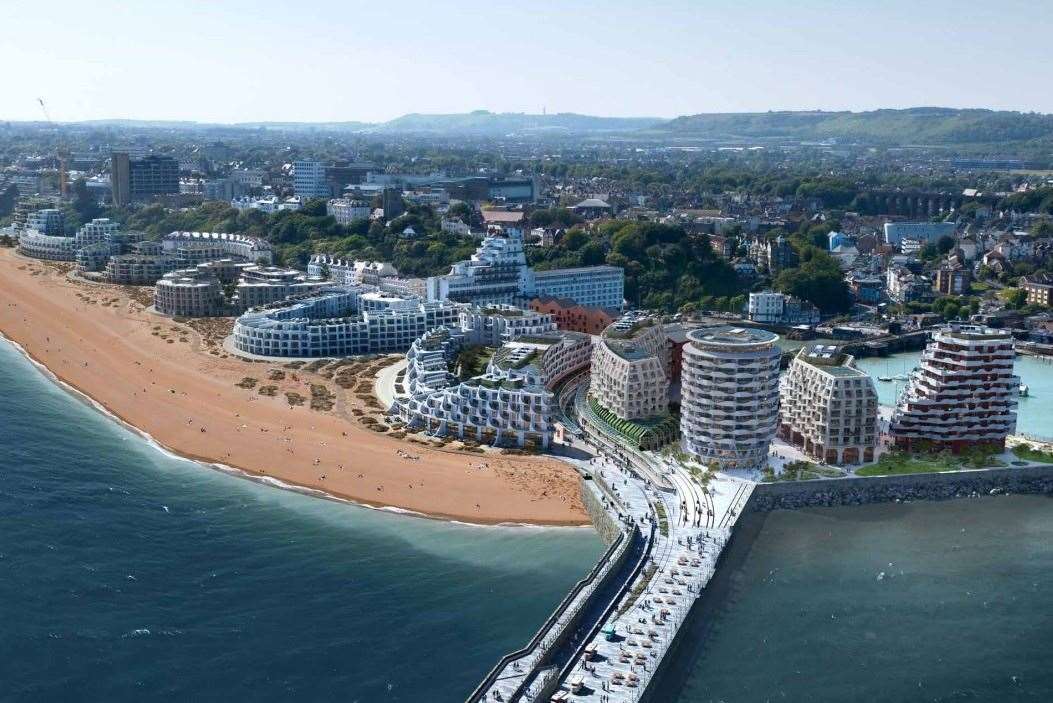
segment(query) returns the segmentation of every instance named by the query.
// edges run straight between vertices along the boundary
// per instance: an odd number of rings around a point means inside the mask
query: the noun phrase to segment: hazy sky
[[[864,109],[934,105],[1053,112],[1053,0],[948,1],[940,0],[608,0],[604,2],[529,0],[369,0],[229,1],[157,0],[0,0],[0,54],[4,66],[0,89],[0,119],[41,120],[37,97],[43,97],[55,121],[103,118],[179,119],[223,122],[264,120],[285,121],[385,120],[409,112],[461,112],[477,109],[523,112],[564,111],[606,115],[672,116],[705,112],[793,109]]]

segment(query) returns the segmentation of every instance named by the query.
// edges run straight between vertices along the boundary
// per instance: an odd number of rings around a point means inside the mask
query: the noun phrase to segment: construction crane
[[[56,151],[59,161],[59,183],[60,195],[65,199],[68,195],[68,162],[70,154],[68,149],[62,144],[61,135],[61,131],[59,131],[59,145]],[[58,127],[51,118],[43,99],[38,96],[37,100],[47,122],[58,131]]]

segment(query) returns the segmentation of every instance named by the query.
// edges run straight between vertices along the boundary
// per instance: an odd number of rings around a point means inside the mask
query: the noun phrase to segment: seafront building
[[[334,284],[322,278],[311,277],[298,270],[271,266],[249,265],[240,269],[240,276],[235,289],[232,304],[236,309],[245,310],[293,297],[313,294]]]
[[[765,464],[771,442],[778,428],[779,382],[781,353],[776,343],[778,336],[765,330],[727,326],[690,330],[683,352],[680,426],[683,450],[690,456],[707,465],[715,463],[720,469],[758,469]]]
[[[898,402],[891,421],[890,432],[896,446],[905,449],[949,449],[955,453],[973,446],[1004,448],[1006,437],[1015,431],[1017,399],[1020,380],[1013,372],[1015,350],[1010,331],[970,325],[952,325],[934,333]]]
[[[35,225],[21,232],[18,244],[20,253],[33,258],[56,261],[77,261],[78,251],[86,247],[106,242],[119,233],[119,224],[106,218],[97,218],[83,225],[74,236],[61,236],[61,224],[63,220],[61,211],[45,209],[30,213],[29,222]],[[57,230],[58,234],[50,234]]]
[[[273,254],[270,244],[262,239],[243,235],[211,232],[198,232],[176,231],[165,236],[162,240],[163,251],[179,256],[184,261],[186,266],[192,266],[209,261],[227,258],[244,262],[267,265],[272,264]]]
[[[56,208],[44,208],[26,214],[25,230],[33,230],[41,234],[51,236],[60,236],[64,235],[65,219],[63,211]]]
[[[506,308],[493,308],[488,310],[473,309],[462,312],[459,324],[432,329],[414,342],[407,354],[408,363],[404,384],[405,394],[397,399],[391,412],[411,429],[497,445],[548,448],[553,441],[557,409],[553,389],[564,379],[588,367],[593,339],[589,335],[558,331],[549,317]],[[453,373],[460,351],[467,346],[492,345],[497,339],[501,344],[489,360],[485,373],[462,381]],[[517,315],[530,317],[529,326],[505,324]],[[531,334],[518,334],[528,328]]]
[[[417,298],[385,293],[373,286],[337,286],[303,298],[255,309],[241,315],[235,322],[232,338],[234,348],[243,353],[275,357],[337,357],[373,353],[405,352],[416,338],[433,328],[458,322],[462,306],[447,302],[427,302]]]
[[[665,415],[668,411],[669,367],[669,351],[662,325],[655,318],[628,316],[610,325],[603,333],[594,348],[589,393],[591,399],[621,419],[628,420],[641,420]]]
[[[196,268],[179,270],[164,274],[155,284],[154,307],[158,313],[174,317],[206,317],[230,315],[230,308],[224,295],[223,284],[215,272],[208,267],[203,266]]]
[[[868,374],[853,366],[854,359],[831,345],[810,344],[800,350],[780,382],[781,416],[779,434],[787,441],[814,458],[833,464],[854,464],[873,461],[877,444],[877,421],[878,399],[873,380]]]

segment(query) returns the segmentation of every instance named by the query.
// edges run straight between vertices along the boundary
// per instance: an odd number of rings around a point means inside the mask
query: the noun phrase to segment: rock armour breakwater
[[[790,510],[812,507],[846,506],[899,501],[942,500],[992,494],[1053,494],[1053,465],[893,476],[857,477],[842,479],[758,484],[743,512],[766,512],[774,510]]]

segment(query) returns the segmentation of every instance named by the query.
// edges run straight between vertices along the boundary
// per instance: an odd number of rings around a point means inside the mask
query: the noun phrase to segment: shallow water
[[[603,551],[601,540],[590,529],[484,528],[399,516],[266,487],[165,455],[49,382],[10,346],[0,341],[0,445],[5,451],[0,470],[0,700],[39,701],[240,700],[461,701],[501,655],[522,645]]]
[[[806,701],[816,703],[851,701],[1053,701],[1053,671],[1049,667],[1053,641],[1053,498],[1042,496],[1007,496],[929,503],[895,504],[788,511],[745,517],[708,598],[690,617],[681,643],[652,700],[697,703],[749,701]]]

